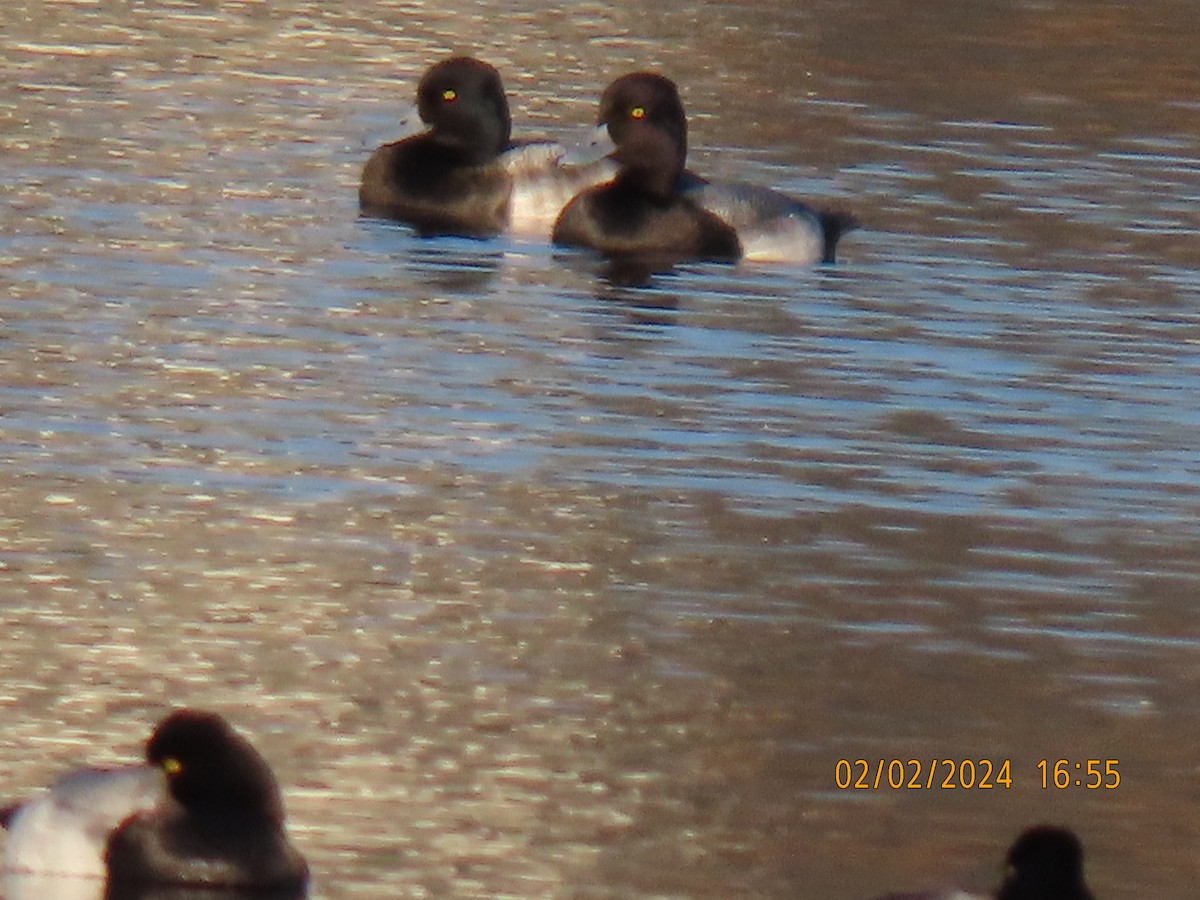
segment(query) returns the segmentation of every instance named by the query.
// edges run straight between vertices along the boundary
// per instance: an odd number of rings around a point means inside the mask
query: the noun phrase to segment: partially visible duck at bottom
[[[417,89],[417,113],[427,129],[376,148],[364,167],[359,188],[360,209],[365,215],[408,223],[423,235],[449,235],[484,238],[507,232],[519,236],[547,239],[559,212],[576,193],[613,175],[616,165],[606,160],[576,166],[562,165],[563,146],[550,141],[512,141],[510,108],[498,70],[475,58],[462,56],[441,61],[424,72]]]
[[[639,253],[721,261],[788,262],[803,265],[834,261],[839,238],[859,225],[853,216],[838,210],[817,210],[778,191],[738,182],[709,182],[686,169],[687,118],[675,83],[662,75],[644,72],[622,76],[609,85],[602,96],[595,142],[610,151],[619,168],[615,180],[586,190],[562,212],[552,238],[563,245],[590,247],[610,256]]]
[[[1003,882],[994,894],[983,895],[954,890],[938,892],[889,894],[875,900],[1095,900],[1084,879],[1082,844],[1070,829],[1047,825],[1039,825],[1027,829],[1019,835],[1008,851]]]
[[[71,881],[107,885],[106,897],[140,896],[139,889],[210,889],[269,892],[272,897],[303,897],[307,889],[309,867],[285,834],[282,798],[275,778],[265,759],[218,714],[182,708],[161,721],[147,740],[144,765],[112,769],[82,769],[67,775],[40,797],[0,810],[0,823],[8,830],[4,858],[10,898],[21,891],[22,878],[41,885],[58,878],[56,893],[66,892]]]

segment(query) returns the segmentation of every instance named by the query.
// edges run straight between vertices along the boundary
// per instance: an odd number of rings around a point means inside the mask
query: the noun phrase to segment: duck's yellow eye
[[[646,114],[645,108],[641,106],[636,106],[631,109],[629,114],[631,118],[639,120],[645,118]]]
[[[183,765],[176,757],[167,757],[162,762],[162,767],[167,776],[172,777],[177,775],[183,771]]]
[[[458,95],[456,89],[448,88],[442,92],[441,97],[444,102],[453,102],[456,100]]]

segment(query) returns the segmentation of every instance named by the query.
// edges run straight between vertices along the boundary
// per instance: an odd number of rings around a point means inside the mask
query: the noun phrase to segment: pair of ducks
[[[546,143],[512,143],[510,111],[499,73],[492,66],[471,57],[454,57],[432,66],[419,82],[417,109],[427,131],[378,148],[365,165],[358,193],[364,214],[407,222],[421,233],[489,237],[505,231],[550,239],[559,245],[592,248],[609,257],[642,257],[666,260],[832,262],[840,236],[858,224],[847,213],[817,210],[776,192],[742,183],[711,183],[686,170],[687,120],[675,83],[655,73],[635,73],[618,78],[605,90],[600,103],[598,137],[608,141],[608,157],[574,164],[561,147]]]
[[[183,708],[162,719],[145,744],[145,764],[114,769],[82,769],[67,776],[41,797],[0,810],[0,823],[8,829],[5,870],[11,876],[104,880],[109,898],[136,896],[138,887],[229,891],[241,898],[252,892],[297,899],[306,893],[309,875],[307,864],[286,836],[281,792],[267,761],[218,714]],[[1083,880],[1083,851],[1077,838],[1067,829],[1040,825],[1023,832],[1007,854],[1007,876],[995,900],[1094,900]],[[898,894],[879,900],[970,900],[969,894]]]

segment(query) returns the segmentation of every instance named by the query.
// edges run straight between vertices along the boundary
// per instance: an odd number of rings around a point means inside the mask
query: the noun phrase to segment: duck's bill
[[[391,143],[411,137],[423,132],[426,128],[425,124],[421,121],[417,105],[413,104],[403,110],[397,125],[389,123],[379,127],[372,127],[361,136],[361,147],[366,148],[374,148],[382,144]]]
[[[594,128],[577,142],[568,145],[566,151],[559,162],[565,166],[584,166],[592,164],[610,155],[616,150],[616,146],[611,137],[606,125],[600,124]]]
[[[418,106],[412,103],[402,111],[398,124],[400,129],[395,139],[403,139],[420,133],[426,128],[425,124],[421,119]]]

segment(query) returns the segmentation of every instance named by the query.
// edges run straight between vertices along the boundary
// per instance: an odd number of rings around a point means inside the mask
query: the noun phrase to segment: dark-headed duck
[[[994,895],[969,894],[961,891],[949,891],[926,893],[892,894],[877,900],[1095,900],[1084,880],[1082,844],[1072,831],[1057,826],[1039,825],[1030,828],[1021,833],[1008,851],[1003,882]]]
[[[589,247],[611,257],[645,257],[668,260],[737,260],[743,252],[735,231],[680,190],[686,162],[686,121],[679,98],[666,78],[646,75],[635,82],[624,78],[607,88],[601,100],[600,116],[616,148],[612,155],[619,167],[614,180],[583,191],[567,205],[553,228],[553,241],[564,246]]]
[[[146,764],[115,769],[87,769],[68,774],[43,795],[0,812],[0,821],[8,830],[5,852],[6,871],[11,876],[63,876],[106,880],[111,894],[129,886],[273,891],[286,896],[303,896],[308,880],[308,866],[285,834],[283,806],[279,788],[267,761],[219,715],[183,708],[162,719],[146,743]]]
[[[617,78],[605,91],[601,101],[597,138],[615,149],[615,159],[623,167],[653,167],[660,179],[659,192],[671,177],[670,196],[675,209],[699,209],[714,217],[735,235],[738,249],[733,257],[754,261],[808,264],[833,261],[839,238],[858,224],[853,217],[841,211],[818,211],[795,199],[770,189],[738,182],[709,182],[686,169],[687,120],[676,85],[669,78],[653,73],[634,73]],[[609,199],[603,212],[588,212],[589,203],[572,212],[571,220],[561,221],[560,242],[604,248],[603,244],[629,243],[631,231],[644,232],[646,244],[670,242],[671,227],[646,226],[625,213],[636,209],[636,203]],[[691,249],[697,240],[692,237],[675,237],[676,246],[702,258],[729,258],[730,243],[726,235],[698,254]],[[689,211],[689,219],[710,235],[714,230],[707,218]],[[650,127],[658,133],[657,142],[644,135]]]
[[[428,68],[418,86],[417,112],[427,128],[423,132],[379,147],[365,165],[359,189],[360,208],[364,214],[409,223],[422,235],[452,235],[485,238],[507,231],[520,236],[547,238],[561,208],[579,191],[610,176],[616,167],[609,161],[597,161],[581,166],[562,165],[563,147],[548,141],[512,142],[509,105],[499,73],[493,66],[472,57],[453,57]]]

